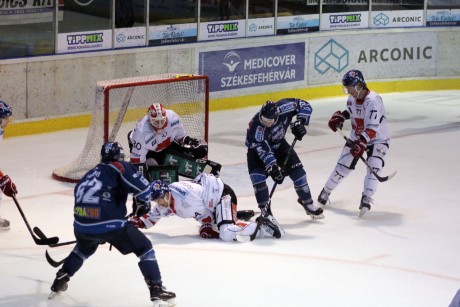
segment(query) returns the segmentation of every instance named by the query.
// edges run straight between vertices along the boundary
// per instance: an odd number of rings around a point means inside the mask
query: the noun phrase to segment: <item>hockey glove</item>
[[[132,224],[137,228],[141,229],[145,229],[146,227],[144,223],[140,218],[136,216],[133,216],[128,219],[128,222]]]
[[[271,177],[277,184],[281,184],[283,182],[284,178],[284,176],[279,166],[275,163],[274,162],[267,170],[267,172]]]
[[[219,238],[219,233],[213,230],[212,225],[209,223],[204,223],[206,224],[202,224],[199,231],[200,235],[202,238],[211,239]]]
[[[303,136],[305,136],[307,132],[306,127],[305,129],[304,121],[300,120],[298,120],[293,123],[291,123],[290,127],[292,132],[296,139],[297,139],[300,141],[302,140]]]
[[[361,157],[366,150],[367,146],[367,141],[360,137],[359,139],[355,141],[353,146],[350,151],[353,157],[357,158]]]
[[[140,217],[144,215],[149,213],[151,209],[151,206],[150,201],[141,201],[134,198],[133,205],[133,211],[135,216]],[[136,208],[134,208],[134,203],[136,204]]]
[[[8,175],[5,175],[0,178],[0,188],[6,196],[12,197],[14,195],[18,193],[17,189],[14,183],[13,183]]]
[[[336,129],[341,129],[343,128],[343,124],[346,118],[345,117],[343,113],[339,111],[336,111],[332,116],[328,123],[328,125],[332,131],[336,132],[338,130]]]
[[[182,146],[184,150],[184,153],[189,154],[195,158],[198,159],[204,158],[207,155],[208,151],[208,145],[203,141],[187,136],[185,136],[183,141],[183,145]]]

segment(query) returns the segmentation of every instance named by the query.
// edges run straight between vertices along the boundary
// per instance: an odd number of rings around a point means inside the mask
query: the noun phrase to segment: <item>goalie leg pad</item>
[[[233,204],[230,195],[225,195],[223,196],[222,196],[221,200],[217,205],[215,209],[216,221],[217,226],[220,230],[220,226],[224,224],[234,224],[236,220],[236,204]]]

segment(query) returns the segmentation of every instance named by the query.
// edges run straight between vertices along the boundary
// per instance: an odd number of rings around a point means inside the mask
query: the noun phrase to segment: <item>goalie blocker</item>
[[[202,159],[195,159],[190,156],[189,155],[174,151],[170,151],[166,156],[164,161],[164,165],[152,166],[148,166],[144,163],[131,163],[138,171],[140,173],[151,182],[158,179],[162,180],[169,184],[178,181],[178,176],[182,176],[188,178],[193,179],[200,173],[212,174],[218,178],[222,166],[218,163],[210,160]]]

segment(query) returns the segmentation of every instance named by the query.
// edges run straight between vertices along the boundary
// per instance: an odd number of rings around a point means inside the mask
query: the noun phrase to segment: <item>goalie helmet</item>
[[[125,156],[124,150],[121,145],[117,142],[110,142],[103,144],[101,150],[101,162],[106,163],[116,161],[120,161],[124,160]]]
[[[11,119],[12,113],[12,108],[7,104],[3,101],[0,100],[0,125],[1,129],[4,129],[7,125]]]
[[[151,200],[155,201],[156,200],[159,198],[164,198],[165,194],[165,193],[170,192],[170,190],[168,186],[164,181],[160,180],[154,180],[151,184],[150,186]]]
[[[260,120],[270,124],[274,123],[277,121],[279,114],[279,110],[275,102],[271,101],[267,101],[262,107],[259,113],[259,116]]]
[[[366,83],[365,83],[363,75],[361,71],[357,70],[350,70],[343,76],[342,81],[343,86],[355,86],[359,83],[360,83],[364,86],[362,87],[366,87]]]
[[[167,123],[166,110],[161,103],[154,103],[149,107],[148,112],[149,121],[151,125],[156,131],[160,131],[165,128],[165,127]]]

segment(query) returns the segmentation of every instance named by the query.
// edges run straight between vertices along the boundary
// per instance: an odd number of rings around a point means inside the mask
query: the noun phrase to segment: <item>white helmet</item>
[[[167,124],[166,110],[161,103],[153,103],[149,108],[147,114],[148,112],[149,121],[153,128],[158,131],[164,129]]]

